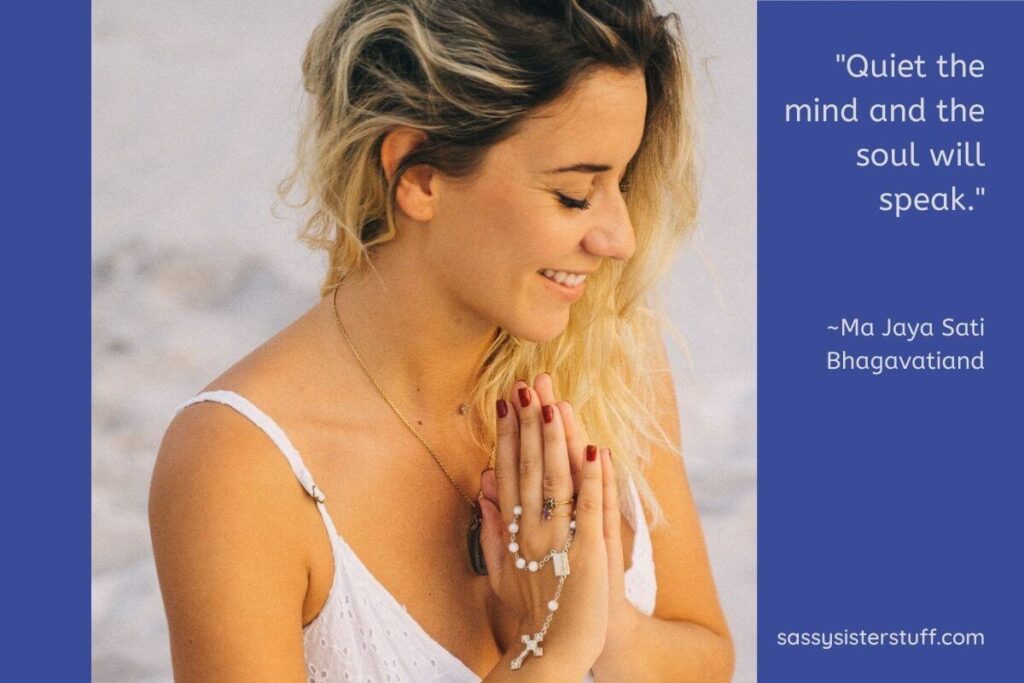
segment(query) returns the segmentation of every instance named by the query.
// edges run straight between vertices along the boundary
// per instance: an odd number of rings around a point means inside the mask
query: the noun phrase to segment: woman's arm
[[[306,496],[271,441],[243,417],[224,405],[196,404],[177,414],[164,436],[153,475],[149,501],[150,527],[158,575],[168,620],[173,668],[176,681],[298,682],[307,680],[302,643],[302,608],[307,587],[307,550],[302,547],[301,497]]]
[[[630,607],[625,618],[611,625],[605,649],[592,668],[597,681],[728,681],[735,665],[732,640],[718,600],[698,515],[681,459],[663,449],[652,448],[652,460],[644,474],[662,507],[667,524],[651,532],[651,537],[658,589],[653,616],[646,616]],[[659,334],[652,337],[659,360],[659,423],[676,446],[681,443],[675,391],[664,345]]]

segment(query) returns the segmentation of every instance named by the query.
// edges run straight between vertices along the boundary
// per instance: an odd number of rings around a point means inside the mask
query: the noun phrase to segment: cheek
[[[558,236],[566,234],[567,226],[553,223],[552,218],[523,202],[502,199],[487,203],[465,203],[459,222],[453,224],[443,277],[453,293],[482,319],[498,325],[520,338],[535,342],[545,342],[563,332],[568,321],[569,307],[553,295],[537,270],[546,265],[563,263],[572,246]]]
[[[480,188],[475,191],[464,193],[454,198],[444,218],[445,223],[452,226],[450,236],[453,252],[464,266],[476,271],[482,268],[499,277],[521,277],[525,273],[533,272],[552,260],[551,251],[556,242],[557,226],[550,225],[551,220],[550,209],[546,212],[536,199],[527,195],[535,194],[535,190],[521,189],[515,191],[493,188]]]

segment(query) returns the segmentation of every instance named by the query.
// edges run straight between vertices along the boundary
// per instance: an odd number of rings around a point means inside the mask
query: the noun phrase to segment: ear
[[[402,175],[398,182],[395,193],[397,208],[414,220],[425,222],[433,219],[437,197],[437,171],[423,163],[407,169]],[[386,179],[390,182],[402,160],[427,138],[426,134],[419,130],[401,126],[389,132],[382,141],[380,155]]]

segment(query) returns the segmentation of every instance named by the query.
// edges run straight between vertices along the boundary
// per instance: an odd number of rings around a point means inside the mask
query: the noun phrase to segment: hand
[[[606,636],[604,652],[612,652],[624,641],[635,618],[639,613],[625,595],[624,554],[621,536],[621,517],[615,476],[609,460],[607,467],[603,472],[605,519],[606,525],[605,536],[608,559],[609,594],[609,626]],[[586,446],[590,441],[583,424],[577,422],[572,406],[568,401],[556,401],[550,376],[545,372],[535,378],[534,387],[542,405],[556,405],[561,418],[575,491],[579,491],[579,484]],[[481,488],[484,497],[500,507],[494,470],[486,470],[482,473]]]
[[[608,454],[602,454],[602,460],[606,462],[603,473],[604,494],[603,498],[606,547],[608,558],[609,596],[609,618],[604,653],[614,652],[631,631],[632,621],[639,613],[626,596],[625,585],[624,551],[621,536],[621,512],[615,475],[611,462],[611,452],[607,449],[601,449]],[[559,405],[571,462],[576,472],[582,462],[585,445],[590,442],[583,425],[576,422],[575,413],[568,401],[559,401]],[[555,400],[549,378],[542,384],[537,380],[537,389],[543,399]]]
[[[514,386],[507,416],[498,419],[498,437],[495,472],[498,504],[483,496],[480,501],[483,518],[483,547],[491,587],[504,605],[516,613],[524,635],[540,632],[559,580],[547,565],[535,572],[517,568],[508,546],[512,538],[507,526],[514,520],[513,508],[518,504],[522,509],[517,536],[520,555],[528,560],[541,560],[550,550],[562,548],[569,531],[570,516],[542,519],[543,498],[551,497],[560,502],[573,497],[573,474],[561,413],[552,403],[542,403],[540,396],[522,380]],[[578,470],[579,492],[576,504],[576,533],[569,552],[571,575],[566,579],[552,623],[543,643],[546,654],[579,659],[589,668],[603,649],[608,623],[608,556],[605,538],[604,473],[611,470],[606,448],[600,459],[596,447],[592,461],[582,458]],[[557,506],[556,514],[572,510],[571,504]],[[547,414],[551,422],[544,421],[543,412]]]

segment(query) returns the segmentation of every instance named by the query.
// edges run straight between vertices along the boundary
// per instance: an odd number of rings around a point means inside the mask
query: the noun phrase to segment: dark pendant
[[[488,574],[481,543],[482,521],[479,513],[476,513],[468,529],[467,538],[470,564],[476,574],[480,576],[485,576]]]

